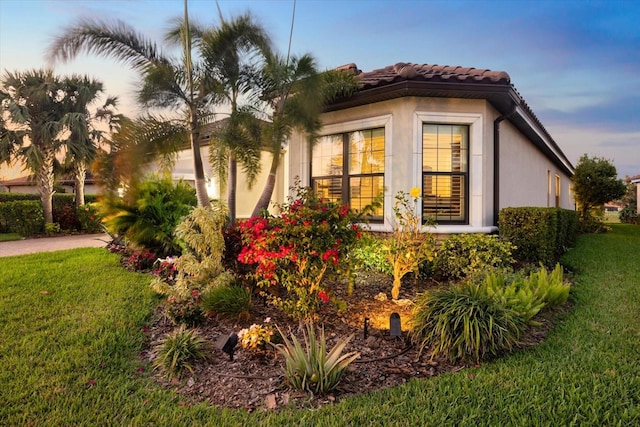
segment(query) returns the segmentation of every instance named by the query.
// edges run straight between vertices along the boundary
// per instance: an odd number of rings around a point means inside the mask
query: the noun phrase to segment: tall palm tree
[[[294,56],[287,58],[277,55],[269,56],[262,71],[261,90],[261,99],[266,102],[270,111],[268,123],[263,133],[265,143],[272,155],[270,170],[262,193],[251,215],[256,216],[268,208],[275,186],[276,174],[281,162],[283,151],[294,129],[304,132],[312,145],[321,126],[319,118],[323,108],[327,103],[341,96],[348,96],[357,90],[358,82],[353,74],[334,70],[318,73],[314,58],[308,54],[299,57]]]
[[[228,208],[231,222],[235,222],[236,212],[237,164],[239,160],[248,174],[250,186],[257,174],[260,163],[260,146],[259,133],[255,132],[257,124],[249,106],[241,106],[241,100],[256,100],[258,74],[257,61],[269,55],[271,42],[264,29],[247,13],[231,20],[225,20],[219,10],[220,26],[208,30],[202,35],[201,50],[206,72],[222,101],[226,103],[231,109],[229,120],[215,133],[217,144],[212,146],[211,161],[221,169],[227,169]],[[226,166],[221,162],[222,158],[227,160]]]
[[[69,139],[72,143],[67,144],[65,163],[66,168],[71,170],[74,178],[75,198],[75,207],[84,205],[84,187],[87,170],[96,155],[100,143],[104,140],[105,132],[97,127],[99,122],[105,123],[110,133],[118,126],[122,116],[113,111],[117,103],[117,98],[108,97],[103,105],[93,113],[89,111],[89,105],[95,101],[102,90],[102,84],[98,85],[94,84],[85,77],[75,76],[67,80],[69,93],[68,102],[68,109],[84,118],[85,125],[82,132],[71,132]]]
[[[102,89],[102,83],[85,77],[73,76],[69,78],[61,78],[55,75],[52,70],[41,69],[15,73],[4,72],[0,93],[1,114],[9,118],[3,123],[0,141],[0,163],[10,163],[18,160],[34,173],[42,202],[45,222],[53,223],[52,198],[54,191],[54,166],[56,162],[56,156],[64,148],[73,151],[82,149],[76,146],[79,140],[88,137],[86,115],[74,109],[74,97],[83,96],[89,99]],[[78,137],[69,138],[70,134]]]
[[[129,65],[142,76],[142,84],[137,94],[140,104],[150,108],[157,107],[182,111],[189,130],[189,139],[194,160],[195,187],[199,206],[210,206],[207,190],[201,153],[199,133],[202,120],[210,105],[215,99],[213,92],[207,87],[202,68],[192,60],[192,52],[194,44],[198,44],[203,29],[189,23],[186,0],[184,4],[184,19],[175,21],[176,25],[169,30],[166,36],[166,42],[177,42],[181,49],[181,55],[178,60],[164,55],[155,43],[137,32],[130,26],[121,21],[109,22],[98,20],[81,20],[75,25],[66,29],[49,47],[49,61],[69,61],[82,52],[113,58],[120,62]]]

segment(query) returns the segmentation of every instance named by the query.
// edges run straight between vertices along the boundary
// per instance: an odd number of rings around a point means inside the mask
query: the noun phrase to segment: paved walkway
[[[84,247],[106,247],[106,245],[111,239],[108,234],[88,234],[84,235],[75,235],[35,238],[16,241],[4,242],[0,242],[0,257],[19,255],[41,252],[46,252],[69,249]]]

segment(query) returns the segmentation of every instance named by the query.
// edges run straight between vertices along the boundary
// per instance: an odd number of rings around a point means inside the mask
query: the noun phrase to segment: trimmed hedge
[[[557,208],[523,207],[515,208],[505,208],[500,211],[498,224],[500,236],[512,243],[517,247],[513,254],[516,259],[520,261],[535,263],[542,263],[551,267],[567,249],[575,244],[579,223],[579,212]]]
[[[0,192],[0,232],[5,233],[13,232],[18,233],[24,237],[42,233],[44,229],[44,220],[42,207],[39,194]],[[53,216],[53,222],[59,224],[62,231],[83,230],[84,226],[83,218],[79,218],[74,205],[74,194],[55,193],[52,198]],[[97,195],[85,195],[85,204],[94,203],[97,199]]]
[[[44,229],[44,216],[42,206],[40,201],[28,200],[15,200],[17,201],[0,202],[0,232],[5,233],[17,233],[23,236],[29,236],[42,233]]]

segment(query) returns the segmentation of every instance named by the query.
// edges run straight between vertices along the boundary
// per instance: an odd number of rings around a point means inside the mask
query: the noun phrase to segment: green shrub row
[[[5,233],[14,232],[26,237],[45,232],[42,206],[39,194],[5,193],[0,193],[0,232]],[[96,201],[97,196],[93,195],[85,196],[86,205],[79,210],[74,207],[74,194],[54,194],[52,201],[53,215],[53,220],[58,226],[61,231],[67,231],[74,230],[92,232],[98,232],[102,230],[95,208],[89,204]]]
[[[523,207],[503,208],[499,215],[499,233],[502,238],[509,241],[516,246],[513,255],[519,261],[534,263],[542,263],[548,266],[553,265],[566,250],[574,245],[577,236],[579,224],[579,212],[557,208]]]
[[[44,216],[42,206],[39,200],[15,200],[17,201],[0,202],[0,233],[17,233],[23,236],[30,236],[36,234],[42,233],[44,229]]]

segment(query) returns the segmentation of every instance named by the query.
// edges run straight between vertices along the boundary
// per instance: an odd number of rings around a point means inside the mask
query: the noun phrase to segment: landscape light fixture
[[[216,343],[216,348],[217,348],[230,356],[230,360],[233,361],[235,348],[238,342],[238,336],[235,332],[231,332],[231,334],[227,336],[221,336]]]

